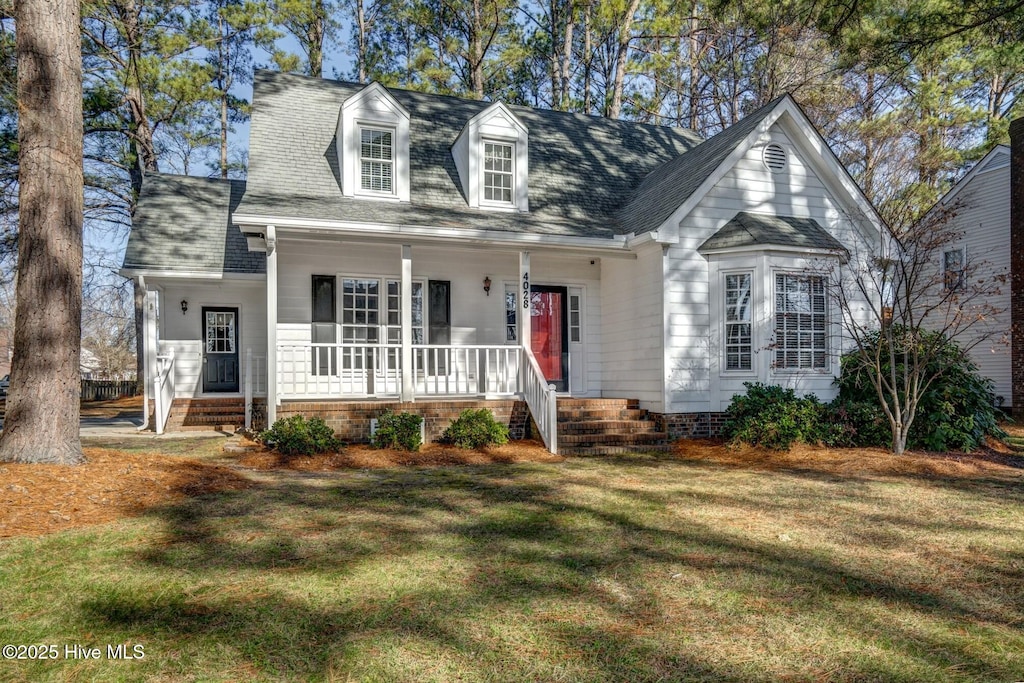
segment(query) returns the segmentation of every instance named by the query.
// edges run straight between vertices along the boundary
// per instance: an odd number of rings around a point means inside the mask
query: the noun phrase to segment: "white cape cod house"
[[[324,416],[347,440],[366,439],[372,418],[386,407],[420,412],[433,436],[464,406],[489,405],[520,434],[530,417],[551,450],[587,452],[713,431],[732,396],[749,380],[782,384],[829,399],[841,349],[840,314],[829,298],[821,263],[844,267],[880,241],[884,226],[864,196],[790,96],[779,98],[708,141],[685,130],[262,71],[255,75],[247,182],[164,175],[147,176],[121,272],[138,280],[147,292],[146,379],[159,430],[168,418],[180,426],[241,422],[244,406],[264,405],[267,421],[295,413]]]

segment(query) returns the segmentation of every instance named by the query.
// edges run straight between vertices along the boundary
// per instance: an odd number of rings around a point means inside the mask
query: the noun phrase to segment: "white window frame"
[[[754,315],[755,302],[754,297],[755,275],[755,268],[745,268],[736,270],[720,271],[721,287],[720,292],[722,311],[722,322],[721,331],[722,337],[721,374],[750,376],[756,373],[754,349],[755,332]],[[746,320],[729,320],[728,285],[729,278],[746,276],[749,281],[746,310],[747,316]],[[744,346],[736,344],[729,344],[730,326],[747,324],[749,328],[748,344],[749,365],[746,367],[728,368],[728,360],[731,346]]]
[[[832,324],[827,278],[822,273],[807,271],[774,270],[772,274],[772,284],[773,294],[771,302],[772,326],[774,341],[772,367],[777,373],[794,373],[807,372],[824,373],[831,372]],[[794,278],[798,280],[819,280],[822,286],[822,310],[820,314],[815,312],[813,298],[808,302],[810,306],[810,329],[806,331],[800,329],[800,321],[797,317],[796,329],[797,345],[791,349],[785,345],[786,341],[780,333],[779,320],[779,303],[780,299],[779,278]],[[797,355],[797,365],[793,366],[779,362],[779,355],[794,351]],[[804,333],[810,336],[811,346],[805,350],[810,354],[810,364],[805,366],[802,362],[802,355],[805,351],[802,340]],[[818,349],[814,344],[814,337],[816,333],[824,334],[822,348]],[[816,316],[823,321],[823,329],[819,331],[814,330]],[[820,353],[823,361],[820,366],[815,363],[815,356]],[[789,314],[801,315],[801,311],[788,311]]]
[[[358,154],[358,163],[359,175],[357,192],[361,194],[388,197],[396,196],[397,182],[396,184],[395,164],[396,140],[397,134],[394,128],[386,126],[367,124],[360,124],[358,130],[359,143]],[[390,159],[367,157],[363,155],[363,136],[365,132],[370,132],[390,135]],[[364,187],[363,164],[377,164],[386,165],[389,170],[388,178],[391,190],[376,189],[372,187]]]
[[[480,159],[481,175],[480,188],[480,205],[514,208],[516,196],[516,142],[509,140],[481,138]],[[494,175],[509,178],[509,199],[487,199],[487,193],[488,189],[495,186],[488,185],[488,175]],[[496,170],[487,168],[488,156],[487,152],[488,146],[504,148],[509,149],[509,156],[507,160],[509,164],[509,170]]]
[[[519,331],[518,326],[519,292],[518,283],[512,283],[506,282],[504,285],[504,294],[502,312],[505,332],[504,337],[504,343],[510,345],[518,345],[519,341],[518,337]]]

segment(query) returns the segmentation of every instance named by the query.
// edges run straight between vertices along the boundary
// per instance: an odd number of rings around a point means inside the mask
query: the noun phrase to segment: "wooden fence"
[[[123,397],[130,397],[138,394],[138,384],[135,380],[123,381],[99,380],[81,380],[81,399],[89,401],[100,400],[112,400]]]

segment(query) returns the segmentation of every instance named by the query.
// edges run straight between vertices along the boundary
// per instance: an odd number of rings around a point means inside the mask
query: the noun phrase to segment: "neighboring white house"
[[[149,291],[148,387],[171,363],[155,357],[175,355],[161,386],[181,400],[251,392],[266,396],[268,417],[346,401],[364,407],[368,399],[423,403],[432,400],[525,398],[539,426],[556,397],[634,399],[674,434],[708,428],[746,381],[771,382],[831,399],[842,345],[839,316],[827,293],[822,263],[852,267],[878,244],[885,228],[873,208],[793,100],[782,96],[706,142],[687,130],[260,71],[255,76],[248,177],[245,183],[153,174],[146,178],[122,270]]]
[[[959,272],[970,263],[975,277],[985,281],[1010,274],[1011,263],[1010,194],[1011,180],[1010,147],[1005,145],[997,145],[939,200],[937,206],[947,209],[951,215],[948,227],[958,238],[943,247],[937,257],[948,286],[954,286],[960,279]],[[996,294],[986,297],[986,303],[999,312],[983,324],[976,325],[959,337],[958,341],[971,346],[970,355],[982,374],[993,381],[997,404],[1008,409],[1014,406],[1010,337],[1011,319],[1011,283],[1007,281]]]

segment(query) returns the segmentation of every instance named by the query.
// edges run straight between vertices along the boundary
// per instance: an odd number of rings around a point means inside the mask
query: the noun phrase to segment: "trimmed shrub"
[[[798,397],[792,389],[749,382],[744,384],[747,394],[734,396],[727,410],[723,433],[726,438],[735,443],[741,442],[777,450],[788,450],[794,442],[834,444],[842,438],[843,427],[834,423],[827,415],[827,406],[813,396]]]
[[[422,443],[421,432],[422,416],[407,412],[397,413],[386,409],[378,418],[377,427],[371,441],[374,448],[395,448],[410,451],[417,451]]]
[[[445,429],[440,442],[454,445],[463,448],[472,449],[490,445],[500,445],[508,442],[508,428],[495,420],[493,413],[488,409],[482,408],[478,410],[470,409],[465,410]]]
[[[970,451],[983,445],[986,435],[1005,436],[998,425],[999,412],[995,405],[995,398],[991,381],[981,376],[977,367],[965,352],[950,341],[942,353],[924,370],[930,375],[938,375],[920,398],[915,419],[911,427],[907,447],[939,451],[961,450]],[[881,412],[876,392],[871,381],[871,369],[858,365],[856,357],[851,355],[842,358],[842,372],[838,381],[840,402],[871,403]],[[885,420],[886,437],[883,445],[891,445],[891,433]],[[877,334],[872,341],[873,346],[885,344],[885,340]],[[886,348],[880,351],[882,359],[890,357]],[[887,362],[881,369],[889,374],[890,368]],[[869,442],[859,442],[855,445],[876,445]],[[897,349],[896,358],[901,357],[901,350]],[[898,374],[903,370],[898,364],[896,369]],[[935,331],[924,335],[939,335]],[[935,340],[925,340],[931,346]]]
[[[279,419],[267,430],[260,433],[259,440],[268,447],[284,455],[304,455],[335,452],[342,448],[342,443],[336,436],[334,432],[321,418],[315,417],[308,419],[299,414],[291,417]]]

